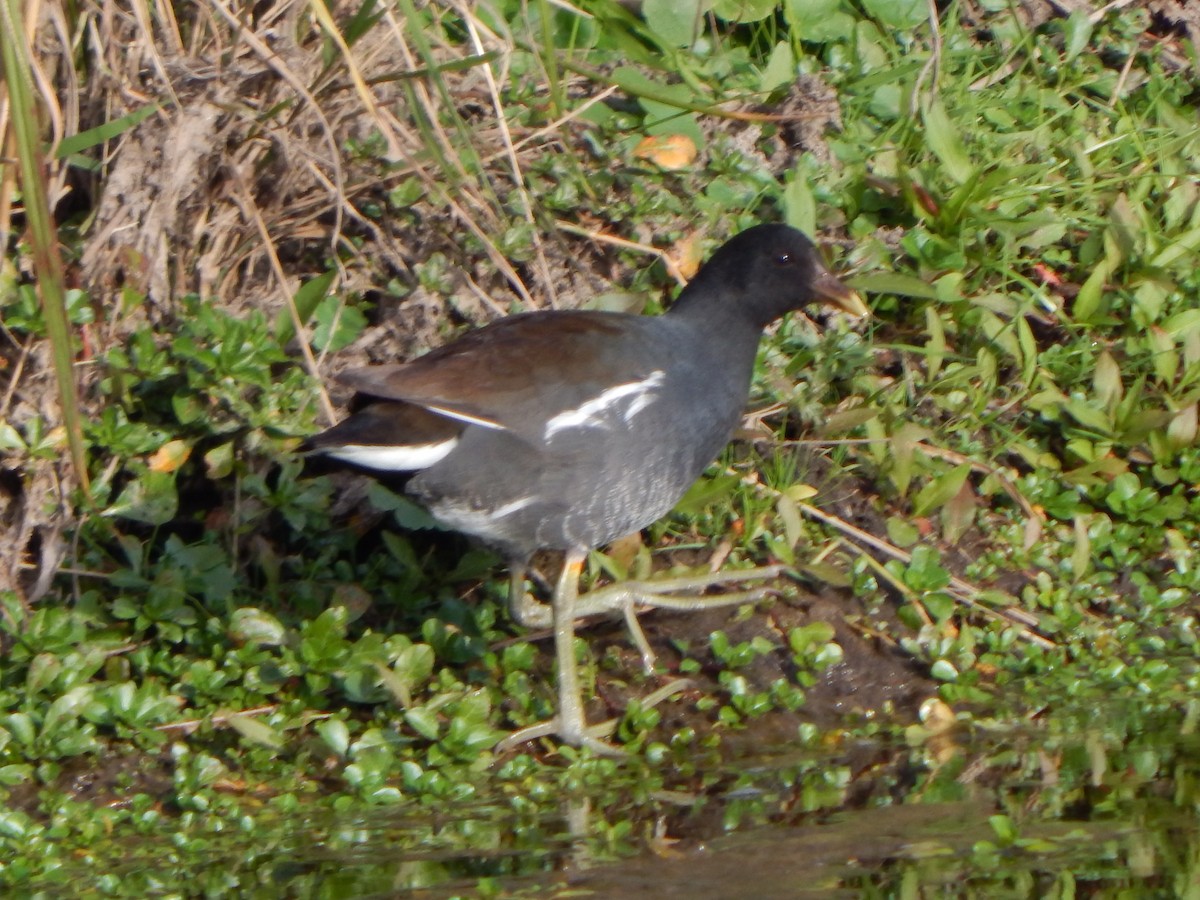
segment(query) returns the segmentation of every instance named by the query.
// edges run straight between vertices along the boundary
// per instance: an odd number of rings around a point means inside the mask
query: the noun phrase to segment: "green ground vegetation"
[[[61,23],[59,57],[36,45],[56,100],[30,90],[33,124],[75,123],[43,169],[65,267],[56,301],[54,255],[37,242],[37,194],[3,161],[7,238],[0,276],[0,474],[6,578],[0,606],[0,878],[9,896],[352,896],[431,886],[445,893],[537,893],[553,886],[572,834],[600,861],[752,826],[811,826],[838,811],[932,804],[961,829],[912,826],[917,840],[894,845],[857,819],[836,869],[809,868],[812,883],[885,895],[943,890],[986,896],[1109,896],[1131,886],[1191,897],[1197,885],[1197,592],[1200,587],[1200,126],[1200,26],[1181,3],[1026,3],[866,0],[413,3],[238,9],[203,3],[165,15]],[[645,677],[619,631],[578,641],[587,690],[621,713],[614,737],[630,754],[617,762],[545,743],[497,758],[496,739],[553,712],[547,649],[507,621],[499,560],[440,530],[396,489],[372,484],[347,502],[348,481],[296,458],[294,447],[328,420],[320,376],[336,353],[410,355],[492,315],[556,303],[656,311],[670,295],[673,271],[739,229],[781,219],[817,236],[876,312],[866,325],[793,317],[764,342],[751,408],[764,410],[757,441],[736,444],[639,547],[592,557],[592,580],[705,562],[718,546],[731,566],[778,560],[796,568],[775,603],[734,613],[708,631],[651,632],[673,671]],[[812,698],[855,662],[851,641],[909,662],[916,697],[809,719]],[[817,597],[836,598],[840,620],[780,618]],[[59,401],[54,353],[75,369],[80,396]],[[654,706],[651,695],[680,674],[696,682]],[[147,194],[119,167],[136,152]]]

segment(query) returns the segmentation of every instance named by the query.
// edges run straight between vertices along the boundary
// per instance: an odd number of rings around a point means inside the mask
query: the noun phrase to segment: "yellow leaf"
[[[945,358],[947,347],[944,329],[938,311],[931,305],[926,307],[926,326],[929,338],[925,346],[926,356],[927,378],[930,382],[936,378]]]
[[[943,537],[949,544],[956,544],[973,522],[977,503],[974,489],[969,481],[964,481],[958,492],[943,506],[941,518]]]
[[[796,483],[785,489],[783,493],[795,502],[804,502],[814,497],[818,494],[818,490],[813,486],[806,483]]]
[[[204,459],[207,477],[212,480],[218,480],[226,477],[231,473],[233,465],[233,442],[227,442],[204,453]]]
[[[702,249],[698,240],[692,235],[681,239],[676,243],[674,257],[677,268],[684,278],[690,280],[698,271],[703,260]]]
[[[191,447],[181,439],[168,442],[159,448],[150,459],[148,464],[151,471],[162,473],[170,473],[179,469],[190,457]]]
[[[1023,539],[1022,544],[1024,551],[1028,552],[1041,540],[1043,533],[1043,528],[1042,519],[1035,516],[1027,519],[1023,530]]]
[[[1097,359],[1093,375],[1093,389],[1102,407],[1108,412],[1112,412],[1120,401],[1124,393],[1120,369],[1115,359],[1107,350],[1102,350]]]
[[[1178,371],[1179,363],[1179,356],[1176,350],[1174,341],[1168,333],[1159,327],[1151,325],[1147,331],[1147,338],[1148,344],[1153,354],[1152,363],[1156,375],[1161,383],[1168,384],[1173,382]]]
[[[1072,580],[1076,583],[1087,574],[1090,565],[1091,557],[1090,528],[1091,515],[1078,514],[1073,517],[1073,526],[1075,542],[1071,560],[1072,570]]]
[[[1178,449],[1192,445],[1196,440],[1198,428],[1197,405],[1193,403],[1185,406],[1175,414],[1167,429],[1168,441],[1173,448]]]
[[[696,159],[698,152],[696,145],[688,136],[680,134],[651,135],[641,140],[633,152],[636,158],[649,160],[664,169],[677,170],[687,167]]]
[[[914,473],[913,463],[915,444],[928,436],[928,431],[913,423],[905,423],[899,427],[891,437],[891,445],[892,469],[889,476],[901,496],[906,493]]]
[[[784,528],[785,535],[788,547],[795,548],[803,536],[803,529],[801,516],[796,504],[785,492],[777,496],[776,508]]]
[[[626,574],[643,548],[644,543],[640,532],[635,532],[631,534],[613,541],[608,548],[607,554]]]
[[[941,733],[953,728],[957,723],[957,718],[952,708],[943,701],[936,698],[930,698],[921,704],[919,715],[922,722],[931,733]]]

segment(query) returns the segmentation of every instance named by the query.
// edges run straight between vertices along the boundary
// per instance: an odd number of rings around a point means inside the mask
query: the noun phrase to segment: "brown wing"
[[[602,312],[572,311],[548,311],[510,316],[466,335],[409,363],[350,370],[340,374],[338,379],[361,393],[378,398],[407,401],[456,418],[519,431],[533,420],[539,423],[563,410],[573,409],[613,385],[644,379],[655,367],[654,319]]]
[[[299,449],[303,452],[329,452],[348,445],[383,447],[418,447],[438,444],[457,439],[463,428],[463,424],[433,413],[418,405],[396,401],[382,400],[368,404],[350,415],[338,424],[305,440]]]

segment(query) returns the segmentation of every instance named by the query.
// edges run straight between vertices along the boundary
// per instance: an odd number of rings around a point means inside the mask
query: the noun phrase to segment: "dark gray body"
[[[761,225],[743,232],[722,246],[661,318],[583,311],[537,312],[503,318],[409,363],[363,368],[340,376],[371,403],[337,426],[309,440],[307,449],[377,470],[417,472],[407,490],[445,524],[498,547],[514,562],[524,562],[536,549],[587,550],[644,527],[667,513],[732,436],[746,401],[759,337],[766,324],[820,296],[855,313],[866,311],[857,296],[829,274],[808,238],[785,225]]]
[[[445,458],[412,478],[407,490],[447,526],[478,536],[513,557],[525,557],[538,548],[565,550],[596,547],[643,528],[667,513],[732,437],[746,401],[758,339],[756,328],[731,344],[729,335],[715,335],[687,318],[668,317],[623,319],[622,348],[625,361],[638,360],[638,365],[624,366],[621,384],[632,386],[628,394],[619,394],[578,424],[559,428],[547,437],[547,422],[582,405],[576,393],[548,393],[564,402],[543,402],[543,415],[521,421],[512,419],[504,430],[467,423],[456,446]],[[718,351],[723,364],[712,364]]]

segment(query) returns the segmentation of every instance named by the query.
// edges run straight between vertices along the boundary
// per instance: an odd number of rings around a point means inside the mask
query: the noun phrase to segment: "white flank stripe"
[[[493,510],[485,510],[475,509],[466,504],[447,502],[432,505],[429,510],[439,521],[455,529],[463,531],[484,539],[500,536],[503,532],[498,526],[499,521],[533,504],[537,498],[525,497],[508,503]]]
[[[491,511],[487,516],[488,519],[501,519],[529,506],[534,502],[535,498],[531,497],[526,497],[511,502]]]
[[[370,445],[345,445],[333,450],[326,451],[326,455],[342,461],[377,470],[399,472],[420,470],[429,467],[447,456],[458,443],[458,438],[432,444],[400,446]]]
[[[664,372],[657,370],[645,379],[615,386],[606,390],[599,395],[576,408],[559,413],[548,421],[543,435],[548,442],[557,431],[577,427],[603,427],[607,424],[601,416],[604,411],[627,397],[634,398],[622,417],[628,422],[652,401],[654,389],[663,382]]]
[[[495,430],[508,430],[505,426],[490,419],[474,416],[454,410],[426,403],[419,404],[431,411],[455,420],[464,422]]]
[[[646,385],[646,390],[638,396],[634,400],[623,414],[623,418],[628,424],[633,418],[653,401],[655,389],[664,381],[664,373],[660,370],[656,370],[642,383]]]

